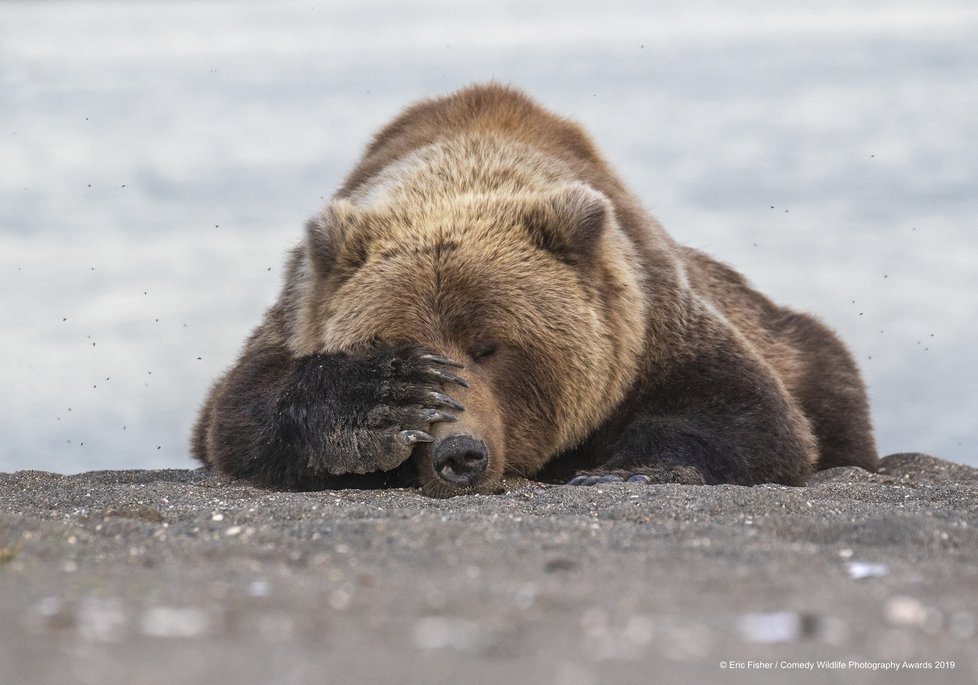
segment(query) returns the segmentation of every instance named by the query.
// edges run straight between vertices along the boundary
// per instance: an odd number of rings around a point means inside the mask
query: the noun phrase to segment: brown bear
[[[411,106],[376,136],[361,160],[291,254],[282,294],[247,342],[238,362],[212,389],[193,432],[193,454],[219,471],[267,486],[300,489],[417,484],[431,496],[494,491],[505,473],[581,485],[617,480],[703,484],[802,483],[814,469],[848,465],[874,470],[877,461],[864,386],[853,359],[838,338],[815,318],[779,307],[751,288],[740,274],[696,250],[679,245],[641,208],[580,127],[547,111],[514,89],[491,83]]]

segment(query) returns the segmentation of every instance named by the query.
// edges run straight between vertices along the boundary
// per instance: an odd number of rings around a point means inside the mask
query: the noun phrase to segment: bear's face
[[[356,351],[380,344],[413,344],[464,363],[460,372],[470,387],[453,386],[445,391],[466,405],[457,422],[432,424],[434,443],[415,450],[422,486],[431,494],[456,494],[460,487],[439,479],[431,465],[431,455],[441,441],[467,434],[485,445],[489,453],[487,469],[474,485],[475,490],[489,488],[504,472],[531,475],[555,454],[580,442],[622,398],[638,363],[645,320],[633,256],[616,226],[610,204],[604,196],[582,184],[571,184],[548,193],[524,197],[461,196],[441,207],[421,204],[410,209],[360,208],[344,200],[335,200],[308,226],[305,308],[300,317],[299,353]]]

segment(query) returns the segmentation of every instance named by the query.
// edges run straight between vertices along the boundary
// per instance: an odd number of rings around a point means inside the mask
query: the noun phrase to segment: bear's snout
[[[443,480],[460,485],[471,485],[486,469],[488,462],[488,450],[484,442],[466,434],[453,434],[446,437],[435,446],[432,455],[432,465],[437,476]]]

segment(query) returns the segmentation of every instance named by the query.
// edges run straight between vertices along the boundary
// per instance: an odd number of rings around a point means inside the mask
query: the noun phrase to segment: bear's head
[[[534,194],[460,194],[445,202],[358,206],[345,199],[335,199],[308,225],[296,353],[355,352],[379,343],[410,343],[465,363],[460,372],[470,387],[447,390],[466,406],[457,422],[432,424],[433,443],[416,447],[414,454],[423,491],[436,496],[492,489],[503,473],[531,475],[557,454],[578,444],[613,412],[635,377],[645,336],[645,312],[636,253],[618,226],[613,208],[605,195],[576,181]],[[441,450],[468,449],[481,444],[488,453],[484,470],[462,484],[446,478],[434,469],[433,458]]]

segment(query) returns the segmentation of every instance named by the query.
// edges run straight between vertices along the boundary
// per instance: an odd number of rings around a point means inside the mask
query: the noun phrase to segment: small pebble
[[[803,635],[803,624],[802,617],[794,612],[782,611],[780,612],[758,613],[749,613],[741,616],[738,627],[744,639],[749,642],[760,643],[776,643],[796,641]]]
[[[250,596],[255,597],[267,597],[270,593],[270,584],[265,580],[255,580],[250,583],[247,591]]]
[[[889,599],[884,606],[884,616],[890,624],[898,626],[911,626],[922,625],[927,618],[928,612],[924,604],[915,598],[907,596],[896,596]]]
[[[847,571],[850,577],[857,580],[887,576],[890,573],[888,565],[880,563],[874,563],[858,561],[851,561],[846,564]]]

